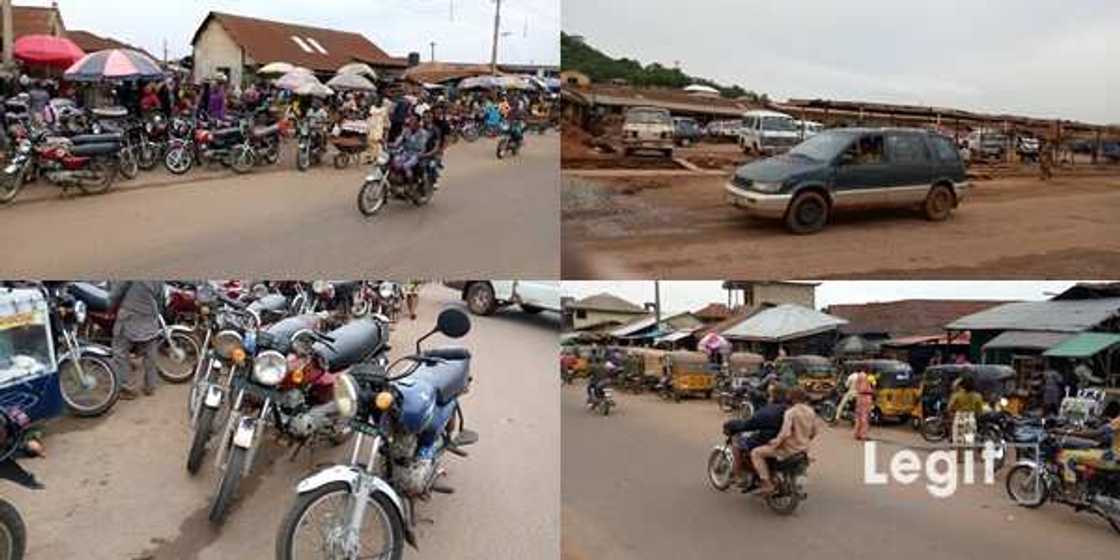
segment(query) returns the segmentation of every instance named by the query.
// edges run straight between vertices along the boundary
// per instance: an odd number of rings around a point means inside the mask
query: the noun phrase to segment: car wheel
[[[935,185],[929,192],[923,205],[923,210],[926,218],[931,221],[942,221],[948,218],[952,210],[953,204],[953,195],[949,188],[944,185]]]
[[[785,220],[787,228],[792,232],[798,234],[807,234],[817,232],[824,228],[829,217],[829,208],[827,199],[819,192],[815,191],[801,192],[794,198],[787,211]]]
[[[491,315],[497,308],[497,304],[492,286],[487,282],[479,282],[471,284],[467,291],[466,297],[469,310],[476,315]]]

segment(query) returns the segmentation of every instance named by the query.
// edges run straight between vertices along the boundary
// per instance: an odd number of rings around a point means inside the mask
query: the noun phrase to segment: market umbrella
[[[307,69],[297,67],[274,81],[275,85],[280,88],[290,90],[294,90],[308,83],[319,83],[318,79]]]
[[[295,66],[286,62],[277,61],[265,65],[256,71],[259,74],[273,74],[282,75],[290,72],[296,68]]]
[[[497,83],[496,76],[476,76],[463,79],[459,84],[459,89],[469,89],[490,88],[497,87]]]
[[[337,71],[338,74],[357,74],[365,76],[372,80],[377,80],[378,78],[377,74],[372,67],[364,63],[355,62],[342,65]]]
[[[48,35],[35,34],[26,35],[15,40],[12,49],[12,53],[15,58],[29,64],[41,64],[63,68],[68,67],[86,54],[70,39]]]
[[[302,84],[292,90],[296,95],[309,95],[319,97],[325,97],[333,95],[334,91],[330,88],[320,83],[317,81],[309,81]]]
[[[107,49],[86,55],[69,67],[64,74],[65,79],[73,81],[88,81],[134,79],[158,79],[164,77],[164,73],[156,62],[146,55],[131,49]]]
[[[338,89],[360,90],[371,91],[376,89],[376,86],[362,75],[355,73],[339,73],[328,81],[325,85]]]

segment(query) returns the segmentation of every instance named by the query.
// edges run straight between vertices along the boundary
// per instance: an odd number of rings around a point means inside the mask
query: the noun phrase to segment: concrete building
[[[646,309],[616,296],[604,292],[569,303],[563,311],[566,324],[570,325],[572,330],[580,331],[626,324],[648,314]]]
[[[340,67],[351,62],[360,62],[368,64],[385,77],[400,76],[409,65],[409,59],[392,57],[361,34],[357,33],[247,17],[219,12],[210,12],[197,29],[192,39],[193,55],[193,79],[198,82],[219,74],[225,75],[232,83],[244,83],[254,75],[256,69],[271,62],[281,61],[308,68],[321,77],[328,78]]]
[[[785,304],[793,304],[815,310],[815,289],[819,283],[772,281],[728,281],[723,282],[722,288],[728,291],[729,305],[732,309],[741,307],[751,311],[766,307],[778,306]]]

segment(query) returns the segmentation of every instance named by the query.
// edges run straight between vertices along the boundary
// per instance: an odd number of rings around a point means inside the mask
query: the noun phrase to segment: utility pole
[[[431,55],[431,61],[435,63],[435,50],[436,42],[432,41],[431,43],[430,41]]]
[[[3,65],[4,69],[12,69],[14,60],[12,51],[13,39],[12,11],[11,0],[0,0],[2,4],[2,24],[3,42],[2,46],[3,50]]]
[[[654,330],[656,331],[659,326],[661,322],[661,307],[660,288],[660,284],[659,280],[655,280],[655,322],[655,326]]]
[[[496,6],[495,10],[493,36],[492,44],[491,69],[491,74],[496,75],[497,71],[498,40],[499,36],[500,18],[501,0],[495,0]]]

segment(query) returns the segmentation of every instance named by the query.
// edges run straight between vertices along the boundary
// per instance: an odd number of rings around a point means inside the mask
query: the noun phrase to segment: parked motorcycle
[[[433,329],[416,342],[416,354],[402,358],[393,364],[411,364],[402,373],[376,362],[361,363],[335,381],[334,401],[342,417],[349,418],[356,433],[349,464],[329,466],[300,481],[296,488],[297,498],[281,525],[276,545],[276,560],[300,558],[345,558],[374,557],[400,560],[405,542],[416,547],[414,500],[426,500],[434,493],[452,493],[453,489],[442,484],[444,453],[449,452],[466,458],[463,448],[477,442],[478,434],[465,428],[459,398],[470,388],[470,352],[463,348],[449,348],[421,351],[423,341],[437,332],[454,339],[468,334],[471,322],[465,312],[451,307],[441,312]],[[368,440],[368,455],[361,455]]]
[[[320,126],[313,126],[309,119],[300,119],[297,125],[297,151],[296,166],[301,171],[305,171],[313,165],[319,165],[326,150],[326,140],[325,133]]]
[[[17,463],[16,456],[23,442],[24,429],[31,421],[20,409],[0,409],[0,446],[3,450],[0,456],[0,479],[11,481],[29,489],[40,489],[44,487],[34,476]],[[18,509],[5,499],[0,499],[0,559],[11,560],[21,560],[26,552],[27,531],[26,525]]]
[[[409,178],[404,168],[403,164],[407,156],[401,148],[386,148],[381,151],[370,174],[366,178],[358,194],[358,208],[363,215],[372,216],[378,213],[390,198],[409,201],[416,206],[422,206],[430,202],[434,193],[434,171],[430,169],[434,161],[422,161],[413,168],[413,176]]]
[[[1064,449],[1087,449],[1109,445],[1101,442],[1047,429],[1038,445],[1038,457],[1019,461],[1008,472],[1005,485],[1009,498],[1018,505],[1033,509],[1047,502],[1055,502],[1073,507],[1075,511],[1086,511],[1105,519],[1116,532],[1120,534],[1120,472],[1081,466],[1075,470],[1076,478],[1075,482],[1067,482],[1063,476],[1063,467],[1057,455]]]
[[[68,139],[47,137],[45,131],[37,131],[30,137],[19,140],[13,156],[0,175],[0,204],[10,203],[18,194],[25,183],[40,177],[63,189],[64,195],[68,189],[75,187],[87,194],[102,194],[110,188],[120,169],[121,140],[119,135],[81,135]]]
[[[272,123],[270,124],[251,127],[249,135],[250,143],[254,152],[254,162],[261,163],[272,165],[278,162],[280,155],[280,127],[278,123]]]
[[[764,499],[771,510],[780,515],[790,515],[796,510],[800,503],[807,498],[804,486],[810,461],[808,455],[802,452],[780,460],[772,458],[767,460],[775,490]],[[725,492],[737,482],[749,491],[759,485],[758,477],[748,463],[742,471],[741,475],[745,479],[737,479],[734,475],[734,457],[735,449],[732,439],[735,434],[727,434],[724,443],[715,445],[709,455],[707,463],[708,482],[716,491]]]
[[[315,444],[324,440],[336,445],[350,435],[346,419],[339,416],[332,391],[339,373],[362,361],[376,359],[387,350],[388,326],[378,321],[363,319],[349,323],[326,334],[304,329],[292,337],[289,347],[266,333],[255,340],[251,368],[242,368],[230,383],[234,398],[225,429],[217,443],[216,463],[221,471],[219,486],[209,513],[210,522],[222,524],[244,476],[249,473],[265,432],[270,427],[281,437],[297,444],[297,451],[308,443]],[[288,352],[294,356],[289,363]]]
[[[756,377],[734,377],[725,391],[718,393],[717,401],[721,410],[727,413],[733,414],[742,419],[748,419],[753,416],[756,410],[765,405],[768,399],[765,382]]]
[[[197,123],[190,130],[190,136],[186,138],[173,137],[170,141],[164,159],[165,166],[173,174],[184,174],[191,169],[196,161],[205,164],[219,162],[239,173],[246,173],[251,171],[256,162],[256,153],[243,124],[212,129],[200,128]]]
[[[51,318],[51,330],[55,334],[59,375],[59,388],[63,400],[74,415],[84,417],[98,416],[109,410],[119,398],[120,379],[112,367],[112,352],[109,347],[78,338],[79,329],[88,318],[86,303],[72,296],[67,290],[65,284],[46,284]]]

